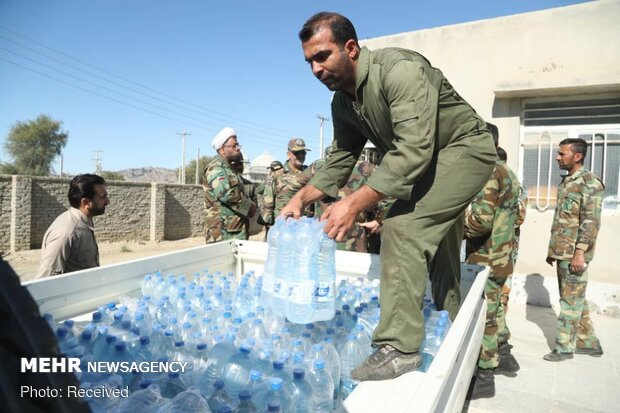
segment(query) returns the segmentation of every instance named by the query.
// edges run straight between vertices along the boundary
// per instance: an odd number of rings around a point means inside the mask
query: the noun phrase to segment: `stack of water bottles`
[[[422,365],[418,370],[426,372],[430,366],[446,336],[451,325],[449,314],[446,310],[436,311],[434,304],[425,298],[423,309],[425,328],[425,337],[421,345],[422,353]]]
[[[333,306],[338,308],[330,319],[306,324],[294,323],[271,309],[262,307],[264,278],[251,272],[242,276],[237,286],[232,273],[225,274],[205,270],[192,276],[149,274],[143,277],[141,298],[120,297],[118,301],[97,309],[88,322],[56,321],[47,314],[46,319],[56,333],[62,353],[80,358],[84,367],[91,361],[186,361],[188,368],[182,372],[93,373],[84,368],[79,377],[82,387],[89,389],[120,389],[128,387],[131,394],[126,398],[92,398],[88,400],[94,412],[180,412],[326,412],[342,409],[341,403],[358,385],[349,375],[371,352],[371,335],[379,320],[380,307],[378,281],[343,279],[331,290]],[[443,314],[426,309],[428,332],[442,330],[442,338],[450,325]],[[436,352],[432,347],[436,342],[427,332],[424,361],[430,363]]]
[[[335,290],[336,276],[335,259],[336,243],[323,232],[324,222],[305,217],[297,219],[279,217],[268,233],[268,252],[262,282],[261,306],[272,309],[274,314],[286,317],[290,322],[303,324],[313,322],[330,320],[335,316]]]

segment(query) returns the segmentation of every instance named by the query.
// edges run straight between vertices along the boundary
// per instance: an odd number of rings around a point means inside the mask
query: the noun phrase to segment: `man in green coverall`
[[[381,318],[372,338],[377,350],[350,374],[357,381],[390,379],[415,369],[421,364],[420,345],[424,335],[422,305],[428,269],[435,258],[451,263],[449,273],[431,273],[432,282],[444,285],[451,293],[437,301],[439,307],[445,306],[443,300],[458,300],[459,250],[463,232],[463,213],[470,201],[485,184],[492,171],[496,156],[493,141],[485,123],[457,93],[438,69],[432,67],[422,55],[405,49],[388,48],[374,51],[359,46],[355,29],[348,19],[338,14],[322,12],[310,18],[299,33],[305,58],[315,76],[334,93],[332,103],[332,114],[334,133],[334,151],[323,167],[302,190],[297,193],[280,214],[299,217],[305,206],[326,196],[336,197],[339,188],[345,184],[368,138],[383,155],[382,161],[365,184],[349,196],[327,208],[322,217],[326,221],[325,230],[330,237],[340,242],[350,230],[357,215],[386,197],[397,198],[384,221],[381,251]]]

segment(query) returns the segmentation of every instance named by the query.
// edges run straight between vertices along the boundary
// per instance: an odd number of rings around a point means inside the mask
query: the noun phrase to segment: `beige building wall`
[[[603,0],[565,7],[381,37],[362,41],[363,45],[373,49],[390,46],[413,49],[427,57],[433,66],[440,68],[461,95],[486,119],[498,125],[500,132],[500,144],[508,152],[509,164],[521,177],[520,144],[524,103],[537,99],[554,99],[620,97],[620,0]],[[531,209],[523,233],[523,249],[517,271],[540,273],[553,276],[554,271],[543,263],[552,215]],[[592,279],[620,282],[613,272],[615,255],[610,252],[617,243],[611,228],[619,228],[620,216],[604,216],[598,251],[590,268]]]

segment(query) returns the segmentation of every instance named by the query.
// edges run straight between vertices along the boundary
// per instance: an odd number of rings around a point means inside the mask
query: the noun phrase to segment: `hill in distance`
[[[159,167],[143,167],[141,168],[132,168],[116,171],[124,176],[126,181],[133,182],[150,182],[173,183],[178,183],[178,171],[176,170]]]

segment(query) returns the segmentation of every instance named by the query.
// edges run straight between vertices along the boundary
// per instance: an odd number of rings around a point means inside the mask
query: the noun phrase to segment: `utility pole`
[[[177,135],[180,135],[182,138],[182,158],[181,165],[180,182],[178,183],[184,184],[185,182],[185,150],[186,136],[190,136],[192,134],[188,132],[177,132]]]
[[[321,115],[316,115],[316,116],[320,121],[320,155],[318,156],[323,157],[324,155],[324,125],[325,121],[330,121],[330,119],[325,117]]]
[[[63,174],[64,158],[62,152],[60,155],[60,176],[61,180],[63,178]]]
[[[101,153],[104,151],[98,150],[94,150],[93,153],[94,155],[93,160],[95,163],[95,174],[100,175],[101,175],[102,169],[102,162]]]
[[[200,167],[199,163],[200,157],[200,149],[198,146],[197,151],[196,163],[195,180],[195,184],[198,185],[199,183],[199,171]]]

